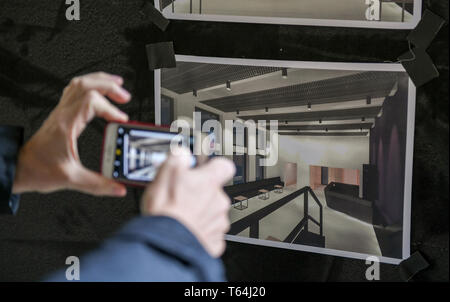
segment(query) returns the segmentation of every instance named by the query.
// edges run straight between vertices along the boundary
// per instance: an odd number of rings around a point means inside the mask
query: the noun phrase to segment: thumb
[[[208,180],[208,182],[214,182],[222,187],[226,183],[232,178],[235,173],[235,166],[232,161],[223,157],[215,157],[205,164],[197,168],[195,171],[199,175],[201,175],[202,179]]]
[[[192,164],[192,155],[189,149],[182,147],[173,147],[170,151],[168,157],[160,167],[154,182],[158,182],[162,179],[170,179],[170,176],[173,175],[174,171],[181,171],[189,169]]]
[[[118,183],[111,179],[107,178],[100,174],[96,172],[89,170],[82,166],[77,166],[75,173],[72,173],[72,178],[68,186],[72,189],[83,192],[88,194],[100,196],[110,196],[121,197],[126,195],[126,187],[122,184]]]

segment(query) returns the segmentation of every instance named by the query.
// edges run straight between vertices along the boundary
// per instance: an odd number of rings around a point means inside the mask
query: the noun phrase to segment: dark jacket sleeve
[[[186,282],[201,281],[225,281],[222,262],[218,259],[212,258],[189,230],[179,222],[171,218],[162,216],[148,216],[135,218],[110,239],[105,242],[100,248],[81,258],[79,262],[79,281],[173,281],[177,282],[182,281]],[[45,281],[66,281],[66,270],[69,270],[70,266],[54,274]]]
[[[19,196],[12,194],[12,189],[14,178],[17,159],[23,140],[23,128],[10,126],[0,126],[0,214],[13,214],[17,211],[19,203]]]

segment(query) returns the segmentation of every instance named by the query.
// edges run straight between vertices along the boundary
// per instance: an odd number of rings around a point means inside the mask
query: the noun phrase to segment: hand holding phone
[[[13,188],[13,193],[18,194],[32,191],[46,193],[65,189],[69,189],[95,195],[123,196],[127,193],[125,186],[84,167],[79,157],[77,144],[78,138],[88,124],[95,116],[110,120],[127,122],[128,116],[112,104],[105,96],[114,102],[121,104],[129,102],[131,97],[122,87],[123,81],[121,77],[100,72],[74,78],[65,89],[58,104],[40,128],[26,144],[21,148],[17,163]]]

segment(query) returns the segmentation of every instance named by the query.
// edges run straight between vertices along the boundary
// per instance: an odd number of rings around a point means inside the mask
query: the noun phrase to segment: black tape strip
[[[144,7],[142,11],[152,22],[152,23],[156,25],[160,30],[165,31],[170,22],[167,18],[164,17],[160,11],[156,9],[153,5],[147,3]]]
[[[160,42],[146,45],[147,54],[149,69],[152,70],[163,68],[171,68],[176,67],[175,52],[174,54],[173,42]]]
[[[404,281],[408,281],[412,279],[417,273],[429,267],[429,263],[426,260],[421,254],[420,252],[416,251],[415,253],[411,255],[408,259],[403,260],[399,265],[399,272],[401,277]]]
[[[411,31],[407,38],[412,44],[418,48],[424,49],[428,48],[428,47],[437,34],[444,24],[445,20],[432,12],[428,10],[426,10],[422,17],[422,18],[414,30]]]
[[[439,73],[428,54],[422,49],[415,48],[400,56],[398,59],[401,63],[417,88],[439,76]]]

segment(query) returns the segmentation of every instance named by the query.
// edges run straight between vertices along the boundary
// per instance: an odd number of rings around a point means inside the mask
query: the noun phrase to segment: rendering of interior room
[[[177,61],[177,68],[161,69],[160,122],[167,125],[178,119],[193,123],[193,112],[200,112],[202,124],[207,120],[218,120],[223,126],[226,120],[241,121],[278,121],[277,140],[271,142],[270,127],[258,128],[256,140],[256,154],[251,154],[248,149],[252,134],[246,128],[243,142],[234,142],[234,155],[227,155],[236,165],[235,178],[223,188],[231,200],[230,211],[231,235],[286,247],[300,245],[401,259],[404,225],[404,209],[406,168],[408,103],[410,83],[408,75],[401,71],[390,71],[300,68],[272,65],[260,66]],[[275,165],[265,166],[262,160],[272,154],[275,147],[277,159]],[[224,145],[217,145],[215,150],[223,151]],[[242,130],[234,129],[235,134]]]
[[[343,0],[338,1],[330,0],[248,0],[244,1],[240,0],[160,0],[160,7],[164,13],[206,15],[238,16],[247,17],[297,18],[314,19],[369,21],[409,22],[412,19],[414,7],[414,0]]]

